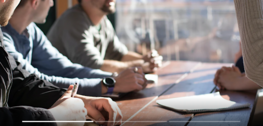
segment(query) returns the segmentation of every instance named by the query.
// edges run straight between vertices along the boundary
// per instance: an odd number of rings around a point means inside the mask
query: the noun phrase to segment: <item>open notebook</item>
[[[238,103],[231,101],[225,99],[220,96],[219,92],[214,93],[202,95],[191,96],[175,98],[160,100],[156,100],[157,104],[180,112],[191,113],[212,112],[215,111],[220,111],[231,110],[249,107],[251,105],[249,104],[244,104]]]

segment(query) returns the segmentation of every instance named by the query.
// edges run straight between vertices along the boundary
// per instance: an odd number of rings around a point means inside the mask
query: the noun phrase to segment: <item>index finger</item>
[[[217,84],[217,82],[219,78],[219,74],[221,73],[222,69],[220,69],[216,71],[214,79],[214,84]]]

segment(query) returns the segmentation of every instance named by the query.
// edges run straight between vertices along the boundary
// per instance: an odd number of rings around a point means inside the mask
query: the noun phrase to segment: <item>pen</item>
[[[74,97],[76,95],[78,88],[79,84],[78,86],[78,83],[75,83],[73,87],[71,97]]]

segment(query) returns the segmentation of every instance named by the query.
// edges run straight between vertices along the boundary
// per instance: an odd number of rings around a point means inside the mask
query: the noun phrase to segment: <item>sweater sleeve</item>
[[[4,42],[5,48],[9,54],[13,56],[18,62],[20,62],[21,66],[30,73],[38,76],[39,78],[50,82],[61,88],[68,88],[68,86],[75,83],[79,83],[80,87],[79,86],[78,94],[90,96],[101,96],[101,78],[111,76],[112,73],[102,71],[98,69],[93,69],[86,67],[80,66],[82,65],[72,63],[71,61],[57,51],[51,44],[44,35],[42,31],[33,24],[32,23],[30,28],[40,35],[36,35],[34,46],[33,60],[31,65],[26,59],[24,59],[22,54],[16,50],[15,41],[7,31],[7,29],[4,30]]]
[[[25,126],[23,125],[30,126],[56,126],[56,123],[26,123],[22,121],[53,121],[55,120],[51,113],[46,109],[29,107],[27,106],[17,106],[19,107],[15,107],[5,108],[7,107],[0,108],[0,125],[3,126]]]
[[[258,84],[258,85],[263,86],[263,56],[262,58],[263,50],[263,28],[260,26],[263,26],[263,16],[262,12],[263,8],[262,7],[263,1],[261,0],[235,0],[235,6],[236,10],[239,29],[241,37],[242,44],[242,48],[244,63],[246,73],[247,77]]]

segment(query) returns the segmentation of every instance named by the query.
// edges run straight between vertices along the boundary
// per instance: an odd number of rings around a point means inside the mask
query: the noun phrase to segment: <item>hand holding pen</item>
[[[62,101],[63,103],[63,100],[70,98],[74,98],[75,94],[76,95],[78,89],[78,85],[76,82],[74,85],[70,85],[68,89],[63,95],[63,96],[58,99],[52,106],[53,107],[54,107],[61,103]]]
[[[70,85],[68,89],[63,95],[63,96],[59,98],[56,102],[49,110],[52,114],[55,120],[58,121],[84,121],[86,120],[87,110],[85,107],[85,105],[82,99],[76,98],[72,98],[76,95],[78,87],[78,84],[74,84],[76,85]],[[76,122],[78,123],[72,122],[68,122],[64,123],[57,123],[58,126],[66,125],[83,126],[84,124],[84,122]]]

